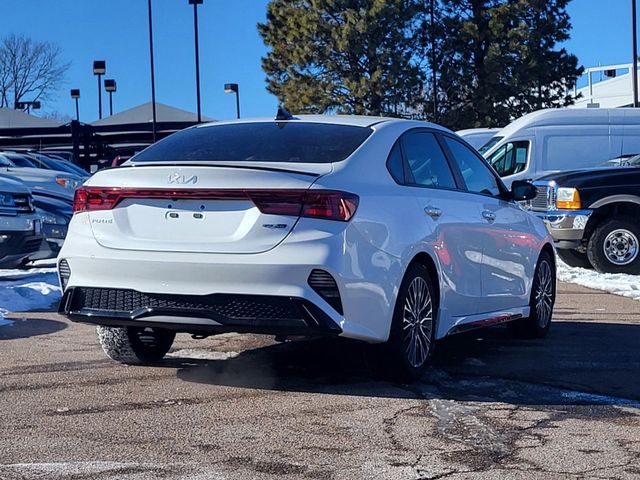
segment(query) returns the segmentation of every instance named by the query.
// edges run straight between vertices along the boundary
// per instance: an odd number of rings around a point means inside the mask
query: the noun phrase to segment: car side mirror
[[[520,201],[529,200],[535,198],[537,192],[536,188],[532,183],[525,181],[520,180],[516,180],[512,182],[511,192],[513,200]]]

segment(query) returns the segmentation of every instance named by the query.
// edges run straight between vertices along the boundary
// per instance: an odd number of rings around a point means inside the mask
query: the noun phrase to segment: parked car
[[[631,108],[617,108],[615,109],[553,109],[541,110],[524,116],[502,129],[496,137],[500,140],[483,154],[508,185],[514,180],[530,180],[554,173],[598,166],[605,159],[640,151],[640,110]]]
[[[41,248],[43,238],[40,219],[36,212],[32,196],[28,188],[22,182],[0,176],[0,268],[12,268],[21,264]]]
[[[277,335],[336,335],[371,343],[386,342],[386,362],[404,376],[416,376],[429,359],[435,340],[455,333],[506,321],[517,334],[543,338],[549,329],[555,296],[555,267],[552,240],[542,221],[522,209],[517,202],[536,195],[532,184],[515,181],[510,191],[474,149],[448,129],[424,122],[370,117],[292,116],[280,112],[275,120],[250,120],[202,125],[181,131],[153,145],[132,158],[124,167],[97,172],[77,192],[68,236],[57,260],[63,293],[59,311],[72,320],[99,325],[98,337],[107,355],[123,363],[148,363],[162,359],[179,331],[205,336],[222,332],[249,332]]]
[[[472,129],[467,129],[456,131],[456,133],[482,154],[482,148],[502,129],[498,128],[474,128]]]
[[[42,230],[49,248],[50,252],[45,258],[51,258],[56,257],[62,246],[67,235],[68,227],[72,214],[73,208],[73,202],[69,200],[58,197],[44,196],[34,196],[34,202],[42,223]]]
[[[14,153],[0,152],[0,174],[13,177],[25,183],[32,191],[33,195],[39,195],[59,197],[73,199],[73,194],[75,190],[84,181],[79,176],[65,172],[28,167],[19,167],[16,163],[23,155]]]
[[[47,155],[34,152],[29,152],[22,154],[26,157],[37,167],[51,170],[55,170],[72,174],[77,176],[83,180],[86,180],[89,176],[88,172],[75,165],[60,158],[56,158],[50,155]]]
[[[586,169],[547,176],[534,183],[537,187],[537,195],[530,203],[530,208],[547,223],[550,232],[556,242],[557,253],[564,262],[573,267],[595,268],[598,272],[640,274],[640,162],[634,166]]]
[[[636,154],[627,154],[609,160],[603,163],[602,166],[616,167],[627,166],[636,166],[640,165],[640,155]]]

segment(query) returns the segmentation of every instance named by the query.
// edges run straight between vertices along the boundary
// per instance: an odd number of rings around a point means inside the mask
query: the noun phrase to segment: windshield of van
[[[528,159],[529,141],[518,141],[507,143],[501,147],[489,158],[489,162],[496,171],[502,177],[519,173],[525,170]]]
[[[505,137],[501,136],[496,135],[496,136],[491,137],[485,144],[478,149],[479,153],[483,154],[493,147],[495,145]]]

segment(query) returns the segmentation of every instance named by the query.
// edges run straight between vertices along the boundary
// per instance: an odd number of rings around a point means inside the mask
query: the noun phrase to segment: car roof
[[[458,130],[454,133],[456,133],[461,136],[478,134],[485,133],[494,133],[499,131],[503,128],[502,127],[498,128],[492,128],[472,128],[468,129]]]
[[[354,126],[367,127],[371,127],[382,124],[399,123],[413,123],[417,126],[427,127],[448,130],[438,125],[422,121],[376,116],[348,115],[304,115],[294,115],[291,120],[278,120],[278,122],[289,122],[294,123],[298,122],[313,123]],[[194,128],[204,128],[219,125],[251,123],[277,122],[274,117],[263,117],[261,118],[253,118],[211,122],[199,125]]]

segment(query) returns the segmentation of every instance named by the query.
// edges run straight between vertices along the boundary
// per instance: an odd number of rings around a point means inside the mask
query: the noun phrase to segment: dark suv
[[[32,255],[40,250],[44,238],[42,231],[40,218],[36,213],[31,192],[24,184],[0,175],[0,268],[10,268],[20,265]]]
[[[568,265],[595,269],[600,272],[640,274],[640,162],[634,164],[627,162],[627,166],[595,168],[559,173],[543,177],[534,183],[537,188],[537,196],[528,203],[529,208],[544,219],[551,234],[554,238],[558,255]]]

